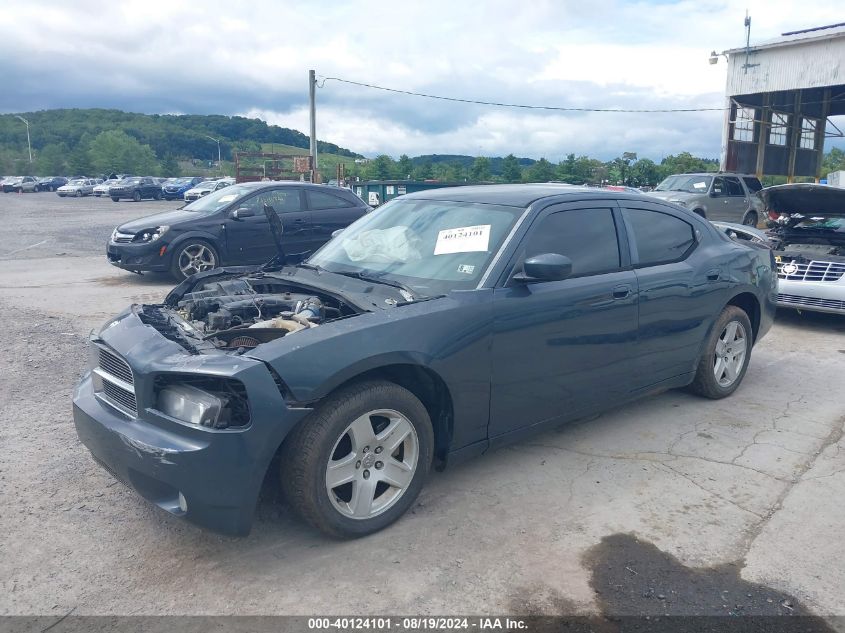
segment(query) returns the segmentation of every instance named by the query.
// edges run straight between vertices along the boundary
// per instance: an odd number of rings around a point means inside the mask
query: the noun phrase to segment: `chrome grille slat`
[[[783,280],[794,281],[835,282],[840,280],[845,274],[845,263],[828,261],[814,260],[808,263],[790,262],[783,262],[778,264],[778,278]],[[797,268],[794,272],[788,273],[784,272],[784,267],[788,265],[793,265]]]
[[[97,345],[98,357],[97,365],[92,371],[101,379],[102,389],[96,393],[104,401],[125,413],[133,417],[137,415],[137,402],[134,390],[134,378],[131,368],[120,356],[101,345]]]
[[[791,305],[813,307],[823,307],[827,308],[845,310],[845,301],[841,300],[824,299],[785,294],[778,294],[778,302]]]

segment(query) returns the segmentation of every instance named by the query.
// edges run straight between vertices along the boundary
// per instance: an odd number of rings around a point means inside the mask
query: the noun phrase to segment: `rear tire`
[[[132,198],[134,202],[139,202],[141,199],[141,195],[139,191],[135,191],[133,194]]]
[[[758,214],[754,211],[748,211],[743,217],[741,223],[746,226],[752,227],[756,227],[758,223]]]
[[[688,389],[701,396],[712,399],[720,399],[730,395],[740,386],[751,358],[753,332],[749,317],[741,308],[728,304],[717,318],[705,344],[704,351],[698,365],[695,377]]]
[[[117,197],[111,197],[112,201],[116,203],[119,202],[120,199]]]
[[[33,192],[37,193],[40,192],[40,187],[37,185],[35,185],[33,191]]]
[[[434,441],[432,427],[427,410],[412,393],[396,384],[385,381],[369,381],[351,385],[330,396],[291,432],[283,445],[280,472],[282,489],[292,509],[306,521],[326,534],[339,538],[356,538],[381,530],[400,518],[413,504],[427,478],[432,460]]]
[[[693,212],[701,217],[706,219],[706,216],[703,210],[699,209],[695,209]]]

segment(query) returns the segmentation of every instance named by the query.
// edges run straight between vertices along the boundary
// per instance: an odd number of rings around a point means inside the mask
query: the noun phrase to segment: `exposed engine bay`
[[[257,275],[209,280],[181,296],[175,305],[143,305],[137,313],[143,322],[154,327],[169,339],[175,340],[192,351],[208,351],[212,349],[227,351],[245,351],[279,338],[335,320],[358,314],[360,310],[330,294],[306,292],[273,276]]]
[[[812,220],[798,214],[784,215],[769,223],[771,229],[769,233],[774,248],[782,257],[784,261],[808,261],[821,259],[834,262],[845,262],[845,234],[837,229],[841,220],[837,218]]]

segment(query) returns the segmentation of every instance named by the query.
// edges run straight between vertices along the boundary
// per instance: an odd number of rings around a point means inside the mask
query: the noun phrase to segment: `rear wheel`
[[[77,191],[76,189],[75,196],[78,197],[82,197],[83,195],[83,194],[82,190],[78,189]]]
[[[120,199],[117,197],[113,197],[111,198],[115,203],[119,202]]]
[[[161,192],[156,192],[154,195],[154,199],[157,201],[161,200],[162,198],[162,196]]]
[[[179,247],[172,255],[171,272],[176,279],[181,281],[191,275],[216,268],[219,263],[219,258],[215,249],[207,242],[200,240],[189,240]]]
[[[756,227],[758,223],[758,217],[756,212],[750,209],[744,216],[741,222],[744,226]]]
[[[715,323],[706,343],[704,352],[699,362],[695,378],[690,387],[692,391],[702,396],[713,399],[723,398],[733,393],[739,386],[745,375],[751,355],[753,331],[749,318],[741,308],[729,304],[721,313]]]
[[[701,209],[696,209],[692,212],[703,218],[706,218],[706,216],[703,210]]]
[[[132,197],[133,201],[138,202],[141,200],[141,195],[139,191],[135,191]]]
[[[310,524],[329,535],[342,538],[359,537],[381,530],[402,516],[414,502],[430,470],[434,441],[431,423],[425,407],[412,393],[393,383],[382,381],[370,381],[349,386],[330,397],[294,430],[283,446],[281,465],[281,482],[286,498],[296,512]]]
[[[33,191],[34,193],[40,192],[40,187],[37,185],[35,185]]]

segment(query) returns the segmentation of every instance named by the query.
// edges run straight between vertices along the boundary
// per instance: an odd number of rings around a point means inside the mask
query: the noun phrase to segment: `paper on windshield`
[[[236,199],[237,198],[237,194],[227,194],[218,199],[218,203],[224,203],[232,201]]]
[[[491,224],[446,229],[439,232],[435,246],[434,255],[470,252],[486,251],[488,248]]]
[[[342,245],[347,255],[351,261],[359,261],[363,260],[388,263],[399,262],[404,263],[421,259],[420,254],[415,245],[418,239],[413,232],[407,226],[397,226],[385,229],[375,229],[363,232],[353,238],[343,241]]]

